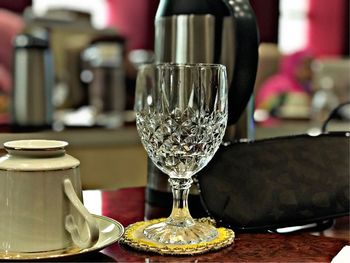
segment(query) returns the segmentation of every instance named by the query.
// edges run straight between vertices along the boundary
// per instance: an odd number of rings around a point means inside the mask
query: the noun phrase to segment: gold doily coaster
[[[234,242],[235,235],[233,231],[229,229],[225,228],[217,228],[218,236],[214,239],[208,242],[202,242],[198,244],[182,245],[174,245],[170,244],[166,245],[153,241],[147,238],[143,234],[143,230],[148,226],[152,224],[159,223],[165,220],[165,218],[160,219],[153,219],[155,220],[137,222],[128,226],[125,230],[124,235],[119,242],[123,244],[127,245],[135,249],[148,252],[153,252],[158,253],[162,255],[189,255],[200,254],[221,249],[230,245]]]

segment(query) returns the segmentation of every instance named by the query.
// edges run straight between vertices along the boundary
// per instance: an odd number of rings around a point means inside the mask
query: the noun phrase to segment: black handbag
[[[334,132],[321,134],[317,136],[299,135],[252,141],[233,143],[220,147],[213,159],[200,173],[198,177],[198,185],[202,202],[209,215],[215,219],[219,225],[230,227],[237,231],[259,231],[274,230],[285,227],[306,225],[312,223],[330,223],[332,219],[349,214],[349,168],[350,132]]]

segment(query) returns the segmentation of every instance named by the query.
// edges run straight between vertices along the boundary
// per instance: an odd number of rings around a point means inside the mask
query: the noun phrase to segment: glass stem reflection
[[[191,185],[193,181],[191,178],[169,178],[169,182],[171,186],[173,195],[173,206],[171,214],[168,219],[166,223],[170,225],[182,227],[186,227],[194,225],[195,223],[189,211],[188,206],[188,197]]]

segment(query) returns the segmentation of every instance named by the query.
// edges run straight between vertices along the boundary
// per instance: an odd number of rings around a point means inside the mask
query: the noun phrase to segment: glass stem
[[[193,181],[191,178],[169,178],[169,182],[171,186],[173,195],[173,206],[171,214],[167,220],[167,224],[182,227],[190,226],[195,223],[189,211],[188,206],[188,197],[191,185]]]

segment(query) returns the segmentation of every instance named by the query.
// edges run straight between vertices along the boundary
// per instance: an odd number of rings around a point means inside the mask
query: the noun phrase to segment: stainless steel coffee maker
[[[116,36],[111,37],[101,37],[94,40],[82,53],[82,59],[83,69],[81,76],[88,85],[88,103],[96,114],[95,125],[104,126],[108,128],[116,128],[122,126],[124,122],[124,113],[126,101],[126,92],[124,62],[124,56],[125,50],[124,39]]]
[[[256,75],[258,56],[258,33],[256,19],[248,0],[161,0],[157,12],[155,22],[155,53],[157,62],[192,63],[217,63],[226,65],[230,85],[229,94],[229,107],[228,126],[225,138],[231,140],[247,137],[252,128],[252,112],[245,111],[248,102],[252,94]],[[171,208],[171,198],[170,189],[167,181],[168,177],[164,174],[148,160],[148,179],[146,193],[146,217],[150,218],[167,215],[161,213],[166,208]],[[189,204],[194,205],[190,209],[194,214],[201,215],[200,206],[196,188],[192,187]]]

